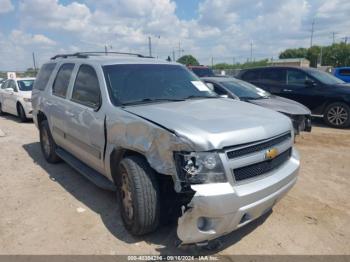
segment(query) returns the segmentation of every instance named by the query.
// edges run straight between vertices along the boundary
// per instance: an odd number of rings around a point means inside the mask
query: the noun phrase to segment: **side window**
[[[339,71],[339,75],[346,76],[350,76],[350,69],[340,69]]]
[[[8,88],[11,88],[15,91],[13,92],[18,92],[18,89],[15,82],[16,81],[10,80],[9,85],[8,83]]]
[[[5,89],[9,87],[8,86],[9,81],[6,81],[2,83],[1,89]]]
[[[101,96],[99,83],[96,72],[93,67],[87,65],[83,65],[79,68],[73,89],[72,97],[72,101],[94,108],[99,108],[101,101]]]
[[[260,80],[261,80],[268,83],[272,83],[285,84],[286,82],[285,71],[281,69],[266,69],[261,72]]]
[[[47,64],[44,64],[41,68],[37,77],[34,83],[33,89],[35,89],[43,91],[45,88],[54,69],[56,65],[56,63],[51,63]]]
[[[251,71],[247,71],[247,72],[243,74],[242,79],[246,81],[254,81],[259,80],[259,70],[253,70]]]
[[[214,89],[215,93],[217,93],[219,95],[227,95],[227,92],[226,91],[216,84],[214,84]]]
[[[60,68],[58,72],[55,80],[53,84],[52,91],[53,94],[62,97],[66,97],[66,95],[70,79],[72,72],[74,68],[74,64],[70,63],[66,63],[68,64],[63,64]]]
[[[309,79],[308,78],[306,74],[307,73],[301,72],[303,71],[293,70],[287,70],[287,85],[296,85],[305,86],[305,80]]]

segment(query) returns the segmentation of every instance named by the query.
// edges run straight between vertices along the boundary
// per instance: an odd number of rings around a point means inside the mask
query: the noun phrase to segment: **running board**
[[[63,149],[61,148],[57,148],[56,150],[56,154],[74,169],[97,186],[103,189],[111,191],[116,191],[116,189],[115,185],[111,181],[101,174],[88,166],[74,156]]]

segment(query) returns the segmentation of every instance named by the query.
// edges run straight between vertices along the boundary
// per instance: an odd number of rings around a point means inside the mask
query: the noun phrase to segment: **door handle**
[[[284,92],[292,92],[292,90],[288,89],[283,89]]]

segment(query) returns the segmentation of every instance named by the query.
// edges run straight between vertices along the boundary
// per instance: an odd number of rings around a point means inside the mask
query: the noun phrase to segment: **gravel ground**
[[[46,163],[41,154],[37,131],[33,123],[19,123],[16,118],[10,116],[0,117],[0,211],[0,254],[197,254],[201,253],[222,254],[350,254],[350,130],[341,130],[331,129],[318,124],[311,134],[304,134],[297,139],[297,145],[302,157],[302,165],[298,181],[295,187],[274,207],[273,211],[245,227],[223,238],[223,245],[219,250],[207,251],[193,247],[179,248],[174,247],[176,224],[160,228],[156,233],[145,237],[136,238],[129,235],[123,226],[118,210],[114,193],[104,191],[96,187],[64,163],[53,165]]]

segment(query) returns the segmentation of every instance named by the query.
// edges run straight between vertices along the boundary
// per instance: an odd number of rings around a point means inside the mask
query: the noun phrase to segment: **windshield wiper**
[[[242,100],[257,100],[266,98],[264,97],[247,97],[241,96],[243,97],[239,97],[241,101]]]
[[[190,96],[189,96],[185,98],[186,100],[191,99],[207,99],[205,98],[211,99],[216,98],[220,98],[220,96],[206,96],[196,95],[192,95]]]
[[[184,99],[180,99],[164,98],[158,98],[154,99],[146,98],[145,99],[132,101],[123,103],[121,104],[122,106],[135,105],[151,103],[156,102],[163,102],[161,101],[168,102],[173,102],[184,101]]]

